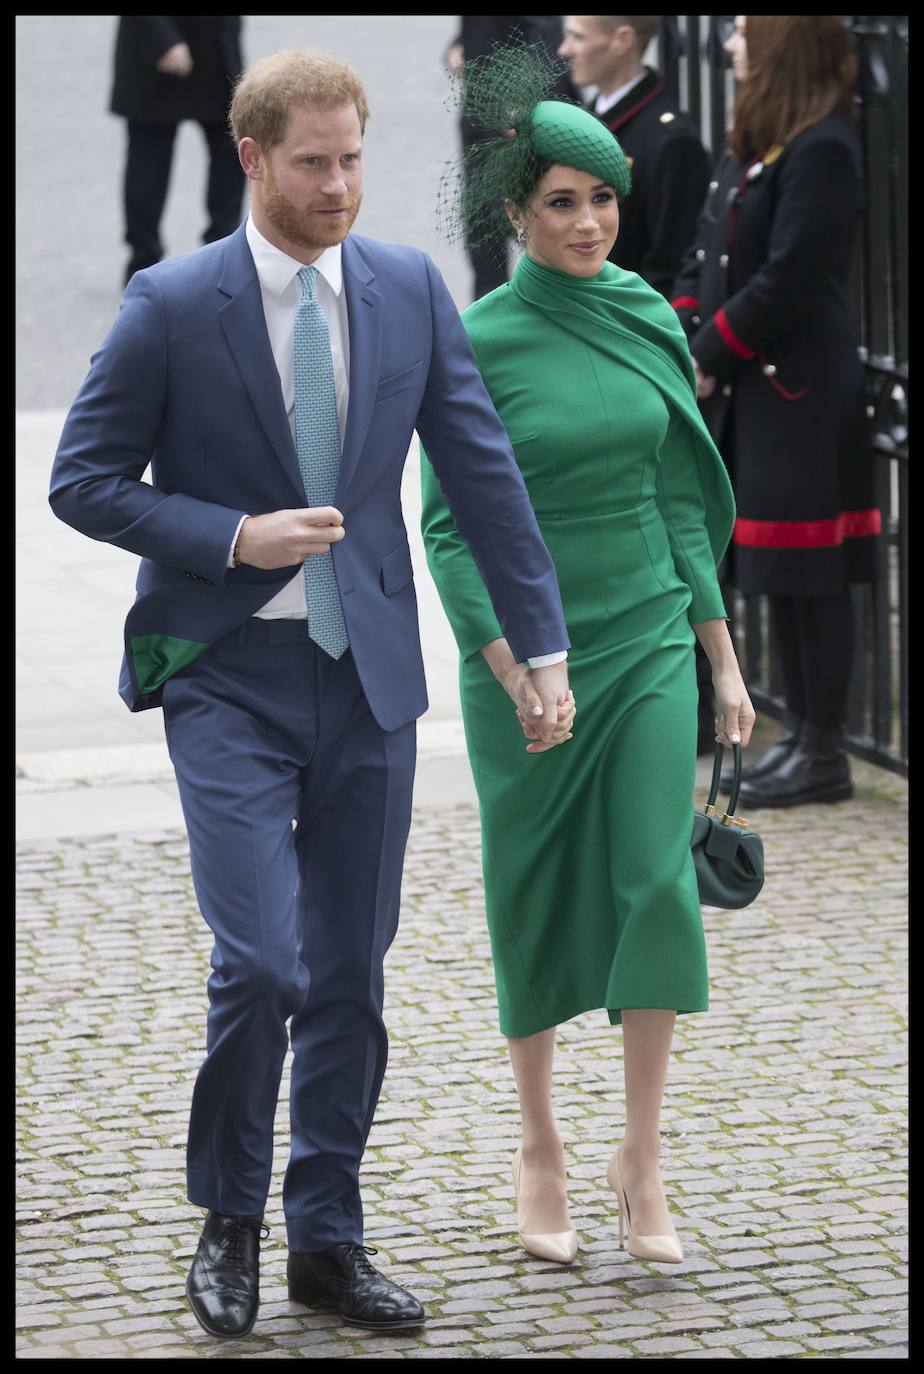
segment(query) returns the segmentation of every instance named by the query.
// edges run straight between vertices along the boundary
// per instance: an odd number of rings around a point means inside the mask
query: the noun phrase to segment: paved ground
[[[412,831],[401,930],[387,961],[391,1062],[362,1175],[370,1243],[388,1272],[418,1292],[432,1316],[425,1333],[373,1337],[288,1303],[284,1285],[285,1238],[280,1206],[286,1123],[285,1079],[258,1326],[247,1340],[218,1345],[199,1330],[182,1291],[202,1215],[184,1200],[185,1117],[203,1045],[209,936],[195,910],[182,831],[21,845],[19,1357],[27,1358],[304,1357],[905,1358],[904,781],[859,764],[857,798],[847,805],[761,815],[771,873],[759,903],[742,913],[706,912],[713,1008],[679,1022],[663,1120],[665,1175],[687,1259],[677,1271],[641,1263],[617,1250],[615,1209],[603,1176],[623,1118],[619,1035],[599,1012],[574,1019],[561,1033],[556,1099],[568,1151],[571,1207],[582,1247],[568,1270],[525,1256],[516,1243],[509,1161],[517,1140],[514,1088],[496,1021],[479,875],[476,812],[468,805],[419,811]]]

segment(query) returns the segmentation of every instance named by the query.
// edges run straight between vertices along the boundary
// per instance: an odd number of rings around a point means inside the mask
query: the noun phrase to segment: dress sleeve
[[[690,589],[692,598],[687,615],[692,626],[711,619],[728,619],[717,577],[717,562],[707,520],[706,502],[713,487],[704,483],[703,474],[708,468],[704,455],[697,453],[697,442],[690,427],[680,414],[674,412],[658,454],[657,503],[666,527],[677,574]]]
[[[471,658],[487,643],[504,635],[484,583],[466,542],[455,524],[447,502],[424,449],[421,444],[422,532],[428,566],[463,659]]]

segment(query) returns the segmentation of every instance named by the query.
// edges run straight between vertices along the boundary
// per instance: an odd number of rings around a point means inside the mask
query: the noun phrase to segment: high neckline
[[[539,285],[578,290],[596,286],[602,281],[608,280],[613,274],[613,264],[606,260],[599,272],[589,277],[579,276],[541,264],[524,252],[516,265],[514,276],[528,279]]]

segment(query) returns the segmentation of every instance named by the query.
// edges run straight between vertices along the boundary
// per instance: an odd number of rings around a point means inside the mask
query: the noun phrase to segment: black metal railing
[[[908,769],[908,461],[907,438],[908,383],[907,202],[907,16],[844,16],[854,38],[858,62],[857,99],[865,158],[866,206],[854,264],[854,290],[861,354],[866,369],[871,436],[870,461],[875,465],[877,502],[883,521],[878,582],[853,587],[857,643],[849,699],[848,735],[851,752],[906,776]],[[733,96],[730,62],[722,46],[734,16],[663,16],[656,60],[670,90],[699,126],[704,143],[716,161],[722,152]],[[756,707],[775,717],[781,715],[784,703],[769,630],[766,598],[733,592],[730,608],[743,670]]]

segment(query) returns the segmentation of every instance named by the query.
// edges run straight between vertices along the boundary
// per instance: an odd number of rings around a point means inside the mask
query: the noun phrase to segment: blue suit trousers
[[[213,934],[206,1053],[194,1087],[187,1152],[188,1198],[193,1203],[232,1215],[261,1215],[270,1189],[275,1111],[285,1054],[291,1039],[290,1151],[283,1192],[289,1248],[301,1252],[364,1238],[359,1168],[384,1076],[389,1045],[383,1018],[383,960],[397,930],[402,865],[410,822],[416,747],[415,722],[386,733],[372,716],[349,650],[336,662],[307,638],[305,622],[250,619],[169,680],[164,689],[165,727],[189,834],[192,874],[200,909]]]

